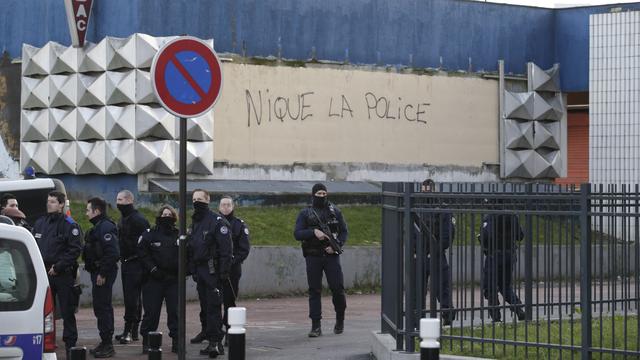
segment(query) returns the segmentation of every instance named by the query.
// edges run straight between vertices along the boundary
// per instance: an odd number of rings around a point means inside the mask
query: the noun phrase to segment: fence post
[[[229,351],[228,360],[245,360],[246,332],[245,326],[246,322],[246,308],[242,307],[233,307],[228,309],[228,322],[230,327],[227,332],[229,343]]]
[[[403,231],[404,263],[405,287],[405,329],[407,332],[405,336],[405,351],[410,352],[415,352],[415,336],[409,333],[417,328],[417,319],[421,318],[421,314],[417,314],[415,303],[416,297],[415,293],[417,289],[411,284],[415,284],[415,264],[413,240],[412,232],[411,209],[413,204],[412,199],[413,188],[414,184],[408,182],[404,184],[403,209]]]
[[[525,279],[524,289],[525,295],[525,319],[530,321],[532,318],[532,311],[533,295],[532,290],[533,284],[532,279],[533,267],[532,263],[533,245],[533,232],[532,217],[530,213],[533,209],[533,202],[531,198],[533,194],[533,183],[526,183],[526,192],[527,196],[526,205],[525,226],[526,235],[525,240],[524,263],[525,267],[524,271]]]
[[[440,336],[440,319],[424,318],[420,320],[420,336],[422,340],[420,343],[420,360],[439,360],[439,354],[440,344],[438,340]]]
[[[150,332],[148,335],[149,343],[148,360],[162,360],[162,351],[161,347],[162,345],[162,332]]]
[[[581,276],[580,289],[581,329],[581,360],[591,360],[592,333],[591,324],[592,319],[591,304],[591,241],[590,200],[590,183],[582,183],[580,190],[580,231],[581,235],[580,250],[580,278]]]

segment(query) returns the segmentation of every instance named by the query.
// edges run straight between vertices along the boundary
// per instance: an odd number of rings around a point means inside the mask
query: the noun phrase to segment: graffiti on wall
[[[306,91],[290,96],[275,95],[269,88],[256,90],[245,89],[247,127],[259,126],[266,122],[278,121],[282,122],[289,121],[300,121],[320,115],[329,117],[357,119],[399,120],[411,122],[422,125],[427,125],[429,102],[424,101],[407,102],[401,97],[386,96],[372,91],[367,91],[353,99],[346,94],[332,95],[322,101],[313,101],[322,96],[313,91]],[[322,102],[325,106],[314,105]]]

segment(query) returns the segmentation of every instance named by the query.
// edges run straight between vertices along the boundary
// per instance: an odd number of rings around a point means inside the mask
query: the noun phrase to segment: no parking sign
[[[222,84],[222,75],[220,62],[216,54],[208,44],[198,38],[187,36],[183,36],[166,43],[159,51],[152,64],[151,75],[154,92],[162,106],[169,112],[181,118],[197,117],[204,114],[212,108],[219,96]]]

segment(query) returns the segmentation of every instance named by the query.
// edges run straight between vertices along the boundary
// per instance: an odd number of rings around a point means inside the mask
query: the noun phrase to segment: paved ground
[[[304,297],[273,299],[254,299],[242,301],[237,305],[247,307],[247,359],[267,359],[296,360],[307,359],[330,360],[336,359],[361,360],[370,359],[370,330],[380,329],[380,295],[352,295],[347,297],[348,305],[344,335],[335,335],[332,331],[335,318],[330,297],[323,297],[323,307],[326,317],[323,321],[324,336],[314,339],[307,338],[307,333],[310,328],[310,321],[307,317],[308,300]],[[91,308],[82,308],[77,315],[79,334],[78,345],[92,348],[99,342],[95,319]],[[187,315],[187,334],[190,339],[200,330],[198,317],[199,307],[198,303],[188,303],[186,311]],[[116,359],[147,359],[141,353],[141,346],[139,342],[130,345],[116,345]],[[189,345],[187,351],[187,359],[203,359],[208,357],[199,355],[198,351],[203,345]],[[115,310],[116,324],[116,332],[122,331],[124,307],[118,305]],[[61,341],[62,321],[56,323],[59,344],[58,359],[65,359],[64,345]],[[164,348],[163,359],[176,359],[177,355],[170,353],[170,339],[166,335],[163,340]],[[167,334],[165,315],[162,316],[159,330]],[[217,358],[226,359],[226,355]]]

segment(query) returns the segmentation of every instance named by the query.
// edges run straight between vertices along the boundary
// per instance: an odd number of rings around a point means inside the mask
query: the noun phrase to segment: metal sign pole
[[[187,236],[186,232],[187,194],[186,187],[187,181],[186,161],[187,153],[187,144],[186,140],[187,136],[187,118],[180,118],[180,129],[179,134],[180,138],[179,155],[179,201],[180,210],[179,215],[180,229],[179,256],[178,299],[178,317],[179,321],[178,336],[179,343],[178,360],[185,360],[186,348],[186,263],[187,259],[186,248],[186,242]]]

